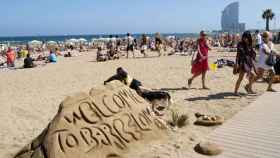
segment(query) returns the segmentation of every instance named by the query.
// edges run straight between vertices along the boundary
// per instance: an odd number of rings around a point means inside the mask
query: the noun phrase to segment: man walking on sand
[[[127,45],[127,59],[129,56],[129,51],[132,51],[133,55],[133,58],[135,58],[134,49],[134,39],[129,32],[128,34],[127,32],[127,39],[126,37]]]
[[[262,37],[259,31],[260,30],[256,30],[255,35],[256,33],[256,49],[259,50],[262,43]]]

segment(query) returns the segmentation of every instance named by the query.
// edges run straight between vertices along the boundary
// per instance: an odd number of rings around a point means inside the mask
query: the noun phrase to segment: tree
[[[265,21],[266,19],[266,31],[269,31],[270,30],[269,23],[270,25],[270,20],[272,20],[273,19],[275,15],[272,11],[272,9],[267,9],[263,12],[262,17]]]

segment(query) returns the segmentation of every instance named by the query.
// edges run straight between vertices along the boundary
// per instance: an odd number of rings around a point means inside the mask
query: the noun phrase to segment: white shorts
[[[148,49],[147,45],[143,45],[142,47],[141,45],[141,50],[147,50]]]

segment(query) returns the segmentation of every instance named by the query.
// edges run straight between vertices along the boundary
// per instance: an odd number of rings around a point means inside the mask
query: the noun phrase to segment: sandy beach
[[[168,140],[163,140],[164,144],[157,143],[149,144],[139,150],[128,157],[140,158],[141,157],[153,158],[158,157],[165,158],[185,157],[197,154],[192,150],[194,146],[216,128],[194,126],[193,123],[195,119],[194,113],[198,112],[223,116],[227,120],[237,113],[252,102],[265,91],[267,84],[261,83],[256,83],[254,88],[258,93],[258,95],[238,97],[233,96],[233,91],[237,76],[232,75],[232,68],[226,67],[219,69],[215,72],[210,70],[207,77],[208,86],[211,90],[201,90],[201,79],[195,80],[193,84],[193,89],[187,90],[181,88],[187,85],[186,81],[191,75],[190,56],[170,56],[130,59],[124,59],[99,63],[95,62],[95,56],[96,52],[92,51],[82,56],[71,58],[66,58],[60,57],[58,63],[35,68],[36,69],[0,70],[0,100],[1,104],[0,127],[0,158],[10,158],[25,145],[42,132],[57,112],[60,103],[65,97],[81,91],[88,92],[92,87],[103,84],[104,80],[115,73],[116,68],[121,66],[126,69],[135,78],[143,82],[144,86],[156,89],[169,90],[174,103],[170,109],[175,109],[189,116],[189,125],[175,131],[170,130]],[[210,64],[220,58],[235,60],[235,53],[222,52],[216,52],[215,50],[210,53]],[[244,86],[248,81],[243,81],[240,91],[245,93]]]

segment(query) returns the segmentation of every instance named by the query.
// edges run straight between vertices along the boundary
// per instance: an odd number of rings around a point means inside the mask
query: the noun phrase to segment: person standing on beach
[[[15,67],[15,62],[14,64],[16,56],[16,55],[14,51],[12,51],[14,50],[9,47],[6,54],[7,60],[7,67]]]
[[[146,51],[148,48],[148,39],[146,35],[144,34],[143,33],[141,40],[141,54],[143,54],[145,58],[147,56]]]
[[[161,55],[162,43],[163,43],[161,38],[160,33],[156,33],[155,40],[155,44],[156,50],[158,53],[159,58],[162,54]]]
[[[237,46],[237,50],[236,63],[234,67],[234,72],[232,73],[236,74],[239,73],[239,76],[237,81],[235,85],[234,95],[239,95],[238,92],[240,85],[246,73],[249,78],[249,83],[246,87],[245,85],[245,90],[249,93],[253,93],[253,92],[250,86],[248,86],[252,84],[254,77],[253,70],[255,70],[255,66],[254,66],[256,55],[256,54],[253,48],[253,40],[250,32],[248,31],[247,31],[243,33],[241,42],[239,42]]]
[[[109,59],[115,59],[117,55],[116,50],[116,39],[112,37],[114,36],[110,35],[109,38],[110,39],[108,43],[107,42],[108,55]]]
[[[280,55],[279,53],[275,51],[273,42],[270,39],[270,33],[266,31],[262,35],[263,42],[262,43],[259,50],[260,51],[259,55],[260,54],[258,62],[258,66],[257,75],[254,79],[254,82],[263,77],[265,71],[267,71],[269,72],[268,81],[268,86],[267,91],[273,92],[277,92],[272,88],[273,78],[275,74],[274,71],[274,64],[276,64],[269,61],[268,61],[270,56],[274,58],[276,57],[280,57]],[[247,86],[251,89],[252,89],[252,84],[254,83],[252,83]]]
[[[260,48],[261,43],[262,45],[262,37],[259,31],[260,30],[256,30],[255,35],[256,33],[256,50],[259,50]]]
[[[118,35],[115,36],[116,40],[116,50],[118,55],[119,53],[119,57],[121,57],[120,50],[121,52],[121,40]]]
[[[134,40],[130,33],[127,33],[127,40],[126,38],[127,42],[127,59],[129,56],[129,52],[130,50],[133,54],[133,58],[135,58],[134,49]]]
[[[200,37],[197,42],[198,46],[197,51],[198,52],[195,59],[193,60],[192,61],[192,69],[191,71],[193,75],[188,81],[188,86],[190,89],[193,80],[197,77],[201,75],[202,75],[202,88],[207,90],[210,89],[206,86],[205,82],[206,74],[209,69],[208,60],[208,51],[211,50],[207,42],[207,34],[203,31],[200,32]]]

